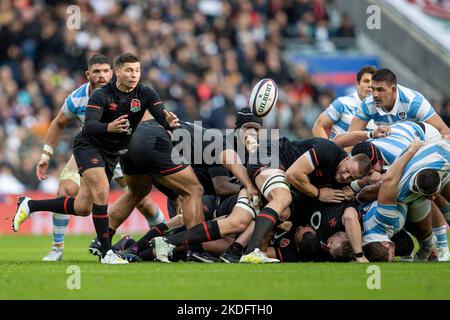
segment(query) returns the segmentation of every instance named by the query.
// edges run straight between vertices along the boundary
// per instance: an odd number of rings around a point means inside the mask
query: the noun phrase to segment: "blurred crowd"
[[[305,42],[322,49],[332,47],[331,37],[354,39],[355,33],[351,19],[345,15],[333,20],[329,10],[330,0],[253,0],[80,0],[76,1],[36,0],[0,0],[0,192],[21,192],[25,189],[37,189],[54,192],[58,172],[70,153],[72,138],[79,129],[75,123],[66,133],[56,152],[48,181],[39,183],[34,175],[35,165],[40,157],[41,141],[51,121],[70,92],[85,82],[86,59],[96,53],[104,53],[113,60],[122,52],[134,52],[140,57],[142,65],[142,81],[151,84],[161,96],[167,108],[186,121],[202,120],[205,127],[232,128],[237,109],[245,106],[253,84],[262,78],[269,77],[276,81],[280,90],[277,111],[265,118],[265,126],[281,128],[282,134],[292,137],[308,137],[315,120],[334,98],[334,92],[315,84],[303,65],[291,65],[284,58],[286,44],[293,40]],[[450,118],[450,108],[447,102],[444,109]]]

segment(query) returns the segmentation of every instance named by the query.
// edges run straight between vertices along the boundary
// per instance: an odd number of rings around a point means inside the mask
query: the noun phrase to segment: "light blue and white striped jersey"
[[[397,85],[397,91],[396,100],[393,108],[389,113],[383,108],[377,108],[372,95],[370,95],[363,100],[355,116],[360,119],[367,121],[374,120],[375,124],[379,125],[384,124],[389,124],[409,120],[422,122],[425,121],[436,114],[434,109],[429,102],[425,99],[423,95],[418,92],[400,85]]]
[[[89,82],[82,85],[77,89],[72,92],[66,99],[61,109],[66,116],[71,119],[78,119],[82,127],[85,121],[85,117],[86,107],[88,103],[90,86]]]
[[[370,204],[368,211],[362,216],[363,228],[363,233],[362,246],[372,242],[385,241],[389,241],[393,235],[401,230],[404,226],[407,214],[407,205],[400,203],[396,205],[381,205],[375,201]]]
[[[425,169],[436,169],[441,177],[441,182],[448,178],[450,170],[450,142],[446,140],[442,140],[424,146],[416,152],[413,158],[409,161],[404,170],[398,187],[398,202],[410,203],[421,197],[421,195],[413,190],[414,180],[419,171]]]
[[[333,140],[338,134],[347,133],[351,122],[357,111],[361,102],[361,101],[356,91],[354,93],[346,96],[339,97],[333,101],[330,105],[325,111],[328,116],[335,122],[331,129],[330,134],[330,139]]]
[[[414,140],[418,139],[425,142],[425,134],[423,130],[419,125],[415,123],[410,121],[405,122],[397,123],[390,126],[391,128],[391,133],[388,137],[367,140],[372,143],[379,148],[383,158],[386,165],[391,165],[395,160],[398,157],[403,153]]]

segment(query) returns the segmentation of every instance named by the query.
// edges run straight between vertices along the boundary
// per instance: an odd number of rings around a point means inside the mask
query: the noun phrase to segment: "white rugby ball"
[[[260,81],[256,84],[252,90],[249,100],[249,106],[253,114],[257,116],[262,117],[266,116],[276,104],[278,96],[278,89],[275,81],[269,78],[265,78]]]

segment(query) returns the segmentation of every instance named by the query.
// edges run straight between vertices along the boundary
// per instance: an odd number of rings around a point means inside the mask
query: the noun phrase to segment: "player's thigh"
[[[162,176],[155,178],[156,181],[164,186],[177,193],[181,195],[190,195],[203,196],[203,188],[197,178],[194,171],[191,166],[186,166],[180,171],[168,175]]]
[[[291,202],[290,187],[289,183],[287,181],[284,171],[279,169],[267,169],[262,171],[255,177],[255,183],[258,188],[265,198],[269,201],[276,201],[282,203],[284,208],[283,209]]]
[[[146,175],[125,175],[124,178],[124,182],[127,187],[128,187],[128,191],[130,192],[134,195],[138,196],[142,198],[149,194],[152,188],[152,179],[150,176]]]
[[[432,201],[427,199],[422,199],[422,198],[412,202],[408,207],[408,211],[407,218],[410,221],[415,223],[423,220],[430,214],[431,210]]]

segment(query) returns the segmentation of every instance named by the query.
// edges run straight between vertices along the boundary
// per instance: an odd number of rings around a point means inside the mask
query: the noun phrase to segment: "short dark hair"
[[[126,63],[131,63],[140,62],[138,58],[135,54],[131,53],[123,53],[117,58],[115,62],[115,66],[117,67],[121,66]]]
[[[367,259],[371,262],[389,262],[389,248],[385,247],[381,242],[372,242],[368,244],[366,244],[363,248],[364,254]]]
[[[377,70],[374,66],[368,65],[366,65],[358,71],[357,76],[357,82],[359,83],[361,80],[363,75],[367,73],[373,75]]]
[[[425,194],[430,194],[428,195],[434,194],[436,193],[441,181],[440,176],[437,170],[433,169],[425,169],[420,171],[417,175],[416,179],[417,187]]]
[[[89,58],[87,62],[88,68],[90,68],[95,64],[107,64],[110,66],[111,66],[111,62],[109,58],[106,56],[102,54],[95,54],[95,55]]]
[[[237,114],[235,124],[235,129],[237,129],[241,128],[244,124],[252,122],[256,123],[262,126],[263,122],[261,117],[259,117],[252,113],[250,108],[246,107],[241,109],[237,112]]]
[[[319,240],[316,234],[312,232],[305,232],[299,245],[299,252],[300,260],[305,262],[310,261],[320,261],[322,253],[321,250],[321,245]]]
[[[372,76],[372,81],[382,82],[386,82],[389,85],[396,85],[397,83],[396,75],[389,69],[385,68],[384,68],[377,70]]]
[[[355,255],[349,239],[343,241],[341,245],[335,250],[334,250],[332,254],[330,253],[335,261],[340,262],[345,262],[352,261],[355,259]]]
[[[359,169],[359,171],[362,176],[365,176],[369,174],[371,169],[371,163],[370,158],[365,154],[361,153],[353,156],[351,157],[358,163]]]

